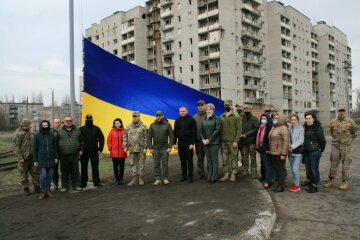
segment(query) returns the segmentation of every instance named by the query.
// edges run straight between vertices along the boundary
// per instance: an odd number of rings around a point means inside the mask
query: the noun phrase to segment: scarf
[[[256,149],[261,149],[259,148],[263,147],[264,139],[266,131],[266,124],[260,124],[257,134],[256,141]]]

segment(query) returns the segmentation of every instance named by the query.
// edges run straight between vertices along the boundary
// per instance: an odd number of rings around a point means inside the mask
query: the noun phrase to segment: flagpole
[[[74,13],[73,9],[74,5],[73,0],[69,0],[69,31],[70,57],[70,92],[71,112],[71,116],[75,122],[75,124],[78,123],[78,119],[76,118],[75,111],[75,95],[74,76]]]

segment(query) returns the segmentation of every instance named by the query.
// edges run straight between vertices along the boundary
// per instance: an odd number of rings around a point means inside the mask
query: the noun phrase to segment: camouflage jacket
[[[335,146],[350,146],[357,135],[357,130],[355,122],[351,119],[346,117],[343,121],[337,118],[330,121],[330,132],[333,139],[332,140],[332,145]]]
[[[32,150],[33,138],[33,134],[32,130],[26,131],[20,126],[15,132],[14,137],[14,151],[15,155],[18,160],[24,159],[25,160],[31,158],[32,158]]]
[[[143,122],[139,121],[138,123],[132,123],[127,126],[123,136],[124,141],[123,146],[124,144],[124,148],[128,148],[130,153],[133,152],[142,152],[143,150],[148,148],[147,134],[147,127]]]

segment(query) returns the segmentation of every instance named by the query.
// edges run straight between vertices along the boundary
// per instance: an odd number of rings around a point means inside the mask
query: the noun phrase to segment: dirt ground
[[[21,193],[1,198],[0,203],[0,239],[133,239],[231,239],[239,233],[245,231],[253,224],[257,212],[261,210],[261,202],[260,185],[256,180],[243,178],[238,179],[235,183],[222,183],[210,184],[197,179],[191,184],[186,182],[180,183],[176,182],[180,177],[180,165],[177,155],[170,158],[170,185],[153,186],[153,165],[151,159],[147,160],[146,167],[145,186],[139,187],[116,186],[112,178],[103,179],[104,187],[100,189],[92,189],[77,193],[64,193],[56,192],[56,197],[52,199],[38,200],[38,195],[25,196]],[[129,173],[126,173],[125,183],[129,181]],[[193,164],[196,165],[196,157]]]

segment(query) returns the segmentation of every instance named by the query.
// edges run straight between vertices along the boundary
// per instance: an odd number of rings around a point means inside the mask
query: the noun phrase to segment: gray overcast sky
[[[35,0],[31,1],[23,0],[0,0],[0,17],[2,36],[0,40],[0,96],[15,96],[16,101],[23,96],[29,96],[33,93],[43,92],[45,104],[49,104],[51,97],[51,88],[55,89],[55,95],[58,103],[69,91],[69,54],[68,46],[69,42],[68,23],[68,0]],[[360,32],[357,25],[359,18],[360,0],[283,0],[283,4],[292,6],[311,19],[313,23],[322,20],[326,21],[328,25],[334,25],[348,36],[349,45],[352,49],[352,57],[353,89],[360,88]],[[83,33],[92,23],[97,22],[116,11],[126,11],[131,8],[140,5],[144,5],[145,0],[74,0],[75,30],[76,97],[78,101],[78,81],[81,70],[81,42]]]

